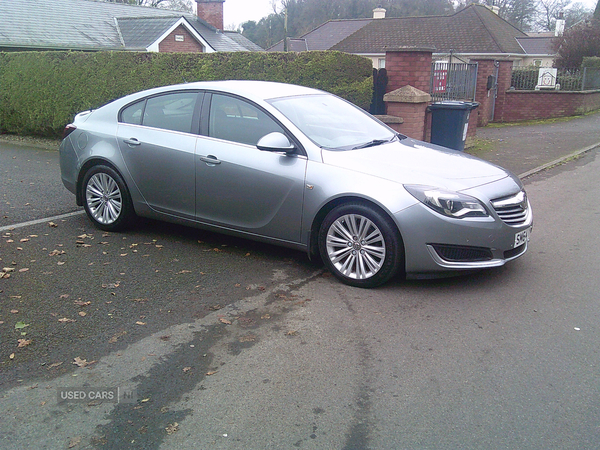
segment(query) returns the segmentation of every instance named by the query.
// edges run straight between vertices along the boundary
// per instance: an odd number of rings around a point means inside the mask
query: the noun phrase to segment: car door
[[[199,124],[199,111],[202,94],[197,91],[177,91],[150,97],[124,108],[120,115],[117,136],[120,149],[131,176],[148,205],[153,209],[160,212],[193,218],[195,214],[195,171],[194,167],[195,149]]]
[[[204,102],[206,114],[204,136],[199,137],[196,149],[196,214],[199,220],[208,222],[258,235],[294,242],[300,242],[303,195],[307,158],[302,155],[291,155],[257,150],[256,143],[261,137],[272,132],[287,133],[275,120],[257,106],[240,98],[223,94],[213,93],[208,95]]]

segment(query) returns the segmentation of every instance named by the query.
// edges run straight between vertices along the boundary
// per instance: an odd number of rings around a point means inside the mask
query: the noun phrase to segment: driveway
[[[404,448],[467,449],[496,448],[545,449],[594,448],[599,440],[600,408],[598,350],[600,239],[597,232],[600,162],[594,153],[526,181],[535,214],[535,227],[528,254],[502,268],[449,279],[405,282],[396,280],[374,291],[344,287],[301,253],[190,229],[146,221],[130,233],[118,234],[98,232],[82,214],[1,231],[0,237],[0,266],[14,269],[0,281],[0,389],[3,405],[0,448],[121,448],[326,449]],[[133,404],[94,400],[58,402],[58,393],[67,388],[91,388],[99,391],[113,387],[132,394]],[[31,181],[47,175],[29,150],[9,150],[10,160],[25,167]],[[57,197],[48,211],[35,210],[53,217],[73,211],[71,195],[53,178]],[[26,186],[36,187],[14,177],[4,200],[11,203],[14,196],[34,205]],[[42,154],[56,173],[55,156]],[[0,146],[0,162],[4,168],[6,152]]]

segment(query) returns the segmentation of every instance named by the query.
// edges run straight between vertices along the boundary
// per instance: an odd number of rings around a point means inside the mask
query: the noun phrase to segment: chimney
[[[379,7],[374,9],[373,10],[373,19],[381,19],[385,18],[386,13],[386,9]]]
[[[556,21],[555,30],[555,35],[556,37],[561,36],[563,35],[565,27],[565,21],[563,12],[559,12],[559,17]]]
[[[197,16],[201,19],[220,30],[224,30],[223,6],[224,0],[196,0],[197,6]]]

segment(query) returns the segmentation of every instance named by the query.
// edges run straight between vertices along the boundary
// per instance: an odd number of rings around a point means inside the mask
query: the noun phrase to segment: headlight
[[[437,212],[448,217],[457,218],[487,217],[489,215],[486,209],[480,201],[473,197],[464,194],[427,186],[411,185],[404,185],[407,191],[421,202]]]

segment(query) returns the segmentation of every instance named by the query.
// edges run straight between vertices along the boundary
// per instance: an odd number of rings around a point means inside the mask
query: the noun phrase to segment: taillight
[[[63,131],[63,139],[64,139],[69,136],[72,132],[76,130],[77,128],[74,124],[70,124],[66,126]]]

